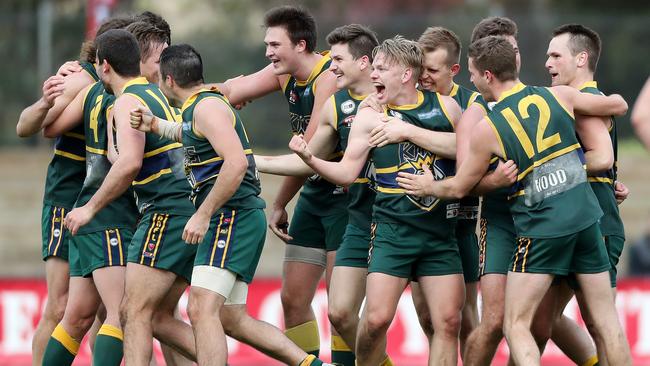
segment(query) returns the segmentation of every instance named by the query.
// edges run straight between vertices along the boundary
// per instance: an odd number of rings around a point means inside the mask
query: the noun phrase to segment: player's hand
[[[307,162],[312,159],[312,154],[307,145],[307,143],[304,139],[302,135],[294,135],[290,141],[288,147],[295,153],[304,161]]]
[[[288,229],[289,225],[288,220],[288,215],[286,209],[283,207],[274,206],[270,217],[268,226],[275,235],[279,238],[286,243],[293,239],[292,237],[288,235]]]
[[[508,187],[515,183],[517,179],[518,173],[518,168],[513,160],[509,160],[505,162],[499,160],[498,164],[496,168],[492,174],[493,183],[496,188]]]
[[[82,207],[75,208],[66,215],[64,219],[64,226],[70,231],[72,235],[76,235],[76,234],[80,228],[90,222],[94,216],[94,212],[90,208],[86,206],[80,206]]]
[[[153,130],[156,118],[148,108],[143,106],[140,106],[130,111],[130,121],[131,127],[137,130],[144,132],[149,132]]]
[[[253,102],[251,101],[253,100],[248,100],[250,101],[245,101],[240,103],[233,106],[236,110],[240,110],[244,108],[247,105]]]
[[[408,124],[399,119],[394,117],[390,117],[386,115],[382,115],[381,119],[382,123],[371,131],[371,135],[369,142],[371,146],[380,147],[390,144],[402,142],[407,140],[407,133],[409,126]]]
[[[54,105],[55,99],[59,96],[63,94],[64,90],[64,78],[59,75],[55,75],[48,78],[43,84],[42,90],[43,94],[42,99],[45,104],[50,108]]]
[[[618,205],[622,204],[626,199],[630,193],[629,188],[625,186],[622,182],[616,180],[615,185],[615,197]]]
[[[182,235],[182,239],[188,244],[193,245],[202,243],[206,233],[209,227],[210,221],[210,217],[199,212],[194,213],[186,224],[183,231]]]
[[[370,108],[379,113],[383,113],[384,111],[382,106],[378,101],[376,95],[376,93],[371,93],[361,102],[358,108],[358,110],[360,110],[364,108]]]
[[[68,61],[61,65],[57,72],[57,75],[62,76],[66,76],[74,73],[81,72],[83,69],[78,61],[74,60],[76,61]]]
[[[406,194],[417,196],[432,196],[432,185],[434,181],[433,175],[428,166],[422,164],[422,174],[412,174],[404,172],[398,173],[398,177],[396,179],[400,187],[404,189]]]

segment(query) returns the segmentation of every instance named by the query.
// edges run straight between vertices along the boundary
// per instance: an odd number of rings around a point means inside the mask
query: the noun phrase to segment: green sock
[[[339,336],[332,335],[331,342],[331,355],[333,364],[339,366],[355,366],[355,355],[353,352],[341,337]]]
[[[92,364],[95,366],[118,366],[121,364],[123,357],[123,334],[121,330],[111,325],[103,324],[97,334],[93,351],[93,360]]]
[[[50,366],[71,365],[77,354],[80,346],[78,342],[71,337],[59,323],[53,332],[49,340],[44,353],[42,366]]]

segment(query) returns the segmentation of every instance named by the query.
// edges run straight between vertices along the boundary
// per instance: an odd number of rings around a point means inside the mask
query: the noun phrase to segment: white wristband
[[[158,121],[158,131],[160,136],[170,139],[170,140],[179,142],[181,134],[180,134],[182,127],[182,123],[174,122],[167,121],[156,117]]]

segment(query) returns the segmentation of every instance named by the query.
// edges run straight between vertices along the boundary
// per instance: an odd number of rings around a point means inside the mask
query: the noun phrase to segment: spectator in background
[[[647,149],[650,149],[650,76],[646,82],[637,99],[631,116],[631,122],[638,136]]]
[[[650,215],[649,215],[645,232],[642,237],[637,240],[630,248],[629,253],[629,276],[650,276]]]

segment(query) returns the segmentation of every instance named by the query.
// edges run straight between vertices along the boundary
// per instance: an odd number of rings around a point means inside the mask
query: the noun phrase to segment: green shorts
[[[368,253],[370,245],[370,230],[364,230],[351,224],[348,224],[344,234],[342,243],[336,253],[336,258],[334,266],[368,268]]]
[[[451,235],[445,240],[402,224],[378,222],[373,224],[371,232],[371,243],[369,251],[369,258],[368,273],[377,272],[397,277],[415,280],[423,276],[436,276],[462,273],[462,264],[455,236]]]
[[[348,214],[347,210],[343,210],[335,215],[321,216],[315,214],[306,209],[299,199],[294,211],[289,228],[289,234],[293,239],[289,244],[305,247],[324,249],[327,251],[333,251],[337,250],[341,243],[348,220]]]
[[[576,233],[556,238],[538,238],[518,237],[516,249],[512,256],[510,271],[526,273],[543,273],[564,276],[570,273],[599,273],[605,271],[609,271],[611,267],[606,248],[597,222],[589,227]]]
[[[263,249],[266,233],[266,217],[262,209],[247,209],[245,210],[222,210],[214,215],[211,220],[209,229],[203,242],[198,246],[194,266],[205,265],[226,269],[236,274],[238,278],[247,283],[251,283]]]
[[[139,222],[128,251],[128,262],[134,263],[171,272],[183,278],[190,283],[194,259],[198,246],[186,244],[182,239],[182,234],[189,217],[177,215],[150,212],[145,214]]]
[[[79,234],[71,237],[70,244],[70,275],[78,277],[90,277],[94,270],[105,267],[118,266],[125,266],[127,253],[128,244],[131,240],[133,234],[131,230],[125,229],[114,228],[85,234]]]
[[[617,286],[617,265],[619,261],[621,253],[622,253],[625,241],[624,237],[617,235],[611,235],[603,237],[606,245],[610,265],[611,266],[609,271],[610,275],[610,281],[613,288]]]
[[[466,284],[479,281],[479,251],[478,240],[476,234],[476,220],[458,220],[456,228],[456,236],[463,269],[464,280]]]
[[[516,248],[516,235],[512,219],[509,215],[509,222],[504,216],[504,220],[481,218],[479,222],[479,267],[480,275],[493,274],[501,274],[506,275],[510,267],[512,256]]]
[[[65,215],[71,210],[67,208],[44,204],[42,211],[42,259],[45,260],[50,257],[57,257],[62,259],[68,261],[70,234],[64,227],[63,223]]]

